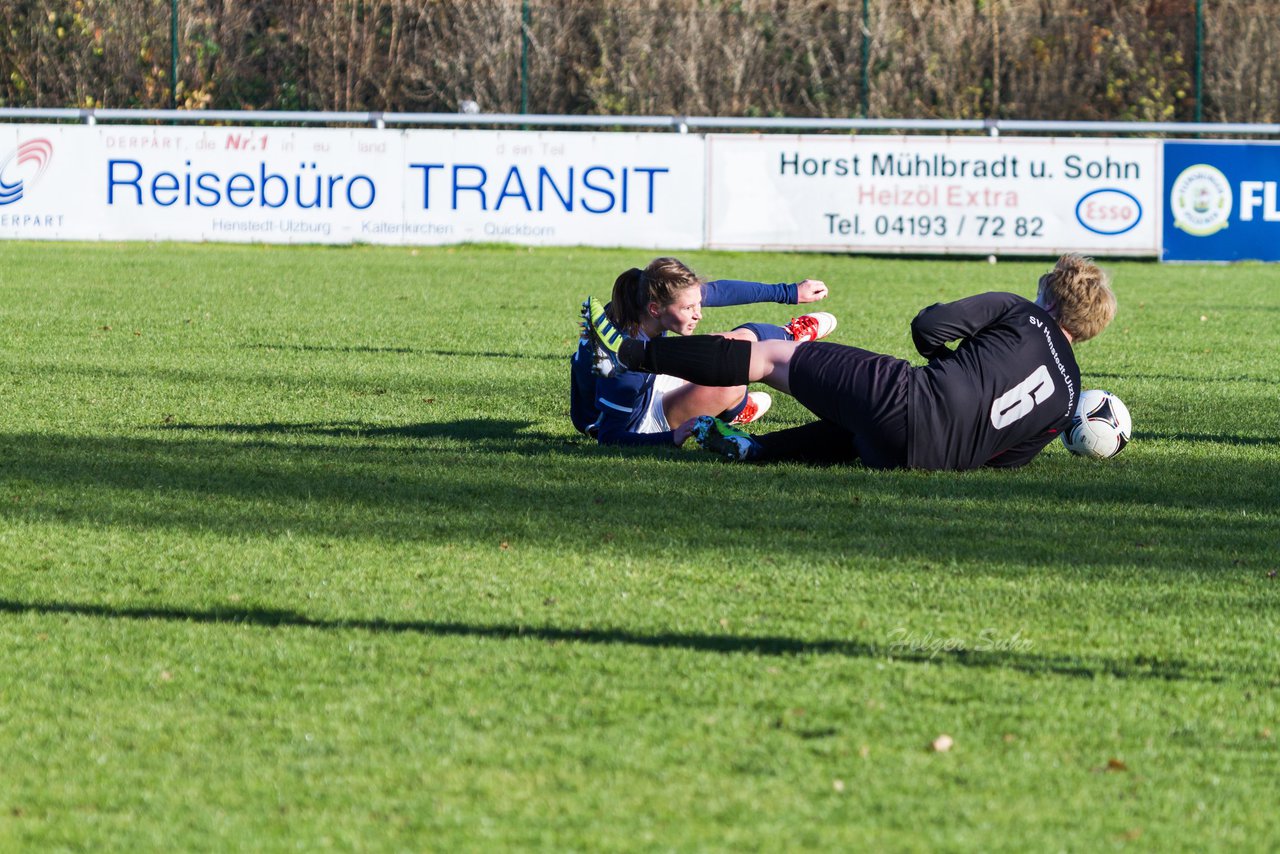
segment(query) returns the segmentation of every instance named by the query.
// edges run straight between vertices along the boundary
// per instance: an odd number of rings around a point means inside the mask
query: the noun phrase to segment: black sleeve
[[[986,466],[996,468],[1016,468],[1027,464],[1045,447],[1055,438],[1057,432],[1048,432],[1027,440],[996,455],[986,462]]]
[[[1014,305],[1025,300],[1016,294],[993,292],[970,297],[950,303],[938,303],[924,309],[912,320],[911,329],[913,342],[918,352],[927,359],[943,358],[952,352],[944,345],[950,341],[967,338],[999,319]]]

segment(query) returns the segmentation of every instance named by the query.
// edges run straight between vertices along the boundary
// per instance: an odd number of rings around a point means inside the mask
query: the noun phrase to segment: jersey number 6
[[[1028,415],[1037,404],[1042,403],[1054,394],[1055,388],[1053,380],[1046,365],[1041,365],[1027,378],[995,400],[991,408],[990,419],[995,429],[1002,429]]]

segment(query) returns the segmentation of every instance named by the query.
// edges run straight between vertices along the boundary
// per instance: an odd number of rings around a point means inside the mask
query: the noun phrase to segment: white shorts
[[[686,380],[680,379],[672,376],[659,374],[655,376],[653,390],[647,411],[636,429],[637,433],[659,433],[668,431],[672,429],[667,420],[664,409],[663,400],[666,394],[688,384]]]

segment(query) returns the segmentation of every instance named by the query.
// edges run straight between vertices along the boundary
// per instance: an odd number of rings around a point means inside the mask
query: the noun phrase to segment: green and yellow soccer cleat
[[[719,455],[731,461],[744,461],[753,459],[758,455],[760,448],[758,441],[750,434],[712,416],[698,416],[692,429],[692,436],[703,449]]]
[[[618,357],[618,350],[625,336],[617,330],[609,319],[603,304],[594,297],[589,297],[582,305],[581,313],[582,321],[582,337],[591,342],[594,353],[592,369],[596,375],[607,378],[626,371]]]

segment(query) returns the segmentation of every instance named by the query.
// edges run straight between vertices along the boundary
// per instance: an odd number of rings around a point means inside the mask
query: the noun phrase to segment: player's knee
[[[792,341],[764,341],[753,345],[751,356],[751,376],[753,380],[763,381],[780,390],[787,391],[790,360],[798,344]]]

